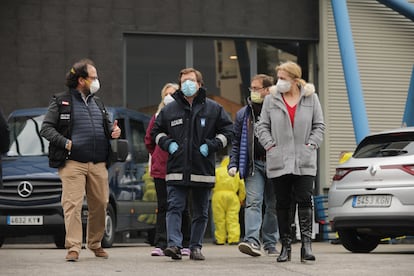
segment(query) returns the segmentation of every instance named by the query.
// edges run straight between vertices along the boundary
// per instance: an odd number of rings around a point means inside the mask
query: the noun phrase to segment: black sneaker
[[[193,248],[195,249],[191,249],[190,258],[192,260],[205,260],[205,258],[203,254],[201,253],[201,249],[199,248]]]
[[[279,255],[279,253],[276,249],[275,247],[271,247],[267,248],[264,250],[267,256],[271,257],[275,257]]]
[[[260,246],[257,245],[253,243],[245,242],[241,242],[238,246],[239,251],[245,254],[256,257],[262,255],[260,250]]]
[[[165,256],[168,256],[172,258],[170,259],[177,260],[181,260],[182,258],[181,251],[178,247],[174,246],[172,247],[167,247],[164,251]]]

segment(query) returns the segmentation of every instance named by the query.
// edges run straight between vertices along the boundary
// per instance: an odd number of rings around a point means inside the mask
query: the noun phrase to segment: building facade
[[[102,89],[98,92],[107,105],[120,105],[150,113],[159,102],[161,88],[165,82],[176,82],[179,70],[185,67],[194,67],[202,72],[208,93],[212,98],[221,98],[235,105],[244,105],[251,76],[257,73],[266,73],[274,76],[274,67],[282,61],[294,60],[303,67],[303,78],[315,84],[324,110],[327,129],[324,144],[320,151],[320,166],[317,188],[318,193],[329,187],[340,150],[352,150],[355,146],[355,141],[330,0],[315,1],[303,0],[259,0],[249,1],[225,0],[212,1],[202,0],[154,1],[132,0],[72,0],[64,1],[42,0],[5,0],[0,2],[0,84],[2,88],[0,103],[7,114],[17,108],[47,106],[51,95],[64,90],[64,78],[73,63],[82,57],[89,57],[96,62]],[[374,0],[349,0],[347,1],[371,131],[375,131],[395,127],[401,122],[413,61],[414,24],[403,16]]]

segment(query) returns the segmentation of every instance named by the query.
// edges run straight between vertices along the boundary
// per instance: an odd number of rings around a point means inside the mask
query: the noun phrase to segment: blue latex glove
[[[178,144],[176,142],[172,142],[169,144],[168,151],[170,154],[174,154],[177,150],[178,148]]]
[[[201,154],[205,157],[207,157],[209,152],[208,145],[206,144],[202,144],[199,149]]]

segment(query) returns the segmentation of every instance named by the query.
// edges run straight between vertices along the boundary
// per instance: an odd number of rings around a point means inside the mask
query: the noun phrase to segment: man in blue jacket
[[[261,111],[264,97],[269,94],[269,89],[273,84],[273,77],[263,74],[259,74],[252,78],[250,90],[252,95],[247,99],[248,104],[237,112],[234,127],[235,138],[233,139],[228,174],[234,176],[238,170],[241,178],[245,179],[246,198],[245,213],[245,235],[244,239],[238,246],[240,251],[245,254],[256,257],[261,255],[261,241],[260,236],[262,237],[264,250],[268,256],[276,256],[278,252],[276,251],[277,235],[276,200],[272,185],[266,175],[266,153],[263,147],[259,142],[255,134],[255,130]],[[265,206],[263,216],[262,211],[263,202]]]
[[[159,114],[152,129],[151,134],[156,144],[169,153],[166,178],[168,195],[167,226],[168,247],[164,250],[164,254],[176,260],[181,260],[182,237],[181,226],[182,214],[185,208],[188,194],[191,190],[192,200],[192,221],[190,243],[190,260],[204,260],[205,258],[201,252],[203,238],[208,220],[209,200],[211,192],[215,182],[215,153],[224,148],[230,143],[232,135],[232,121],[221,105],[206,97],[206,92],[203,87],[203,80],[200,72],[192,68],[182,69],[179,75],[180,89],[173,94],[175,101],[164,107]]]

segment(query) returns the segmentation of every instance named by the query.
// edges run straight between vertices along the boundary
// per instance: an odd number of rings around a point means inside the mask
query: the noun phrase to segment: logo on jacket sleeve
[[[183,123],[183,119],[181,118],[179,119],[178,119],[171,121],[171,127],[177,126],[178,125],[182,125]]]

